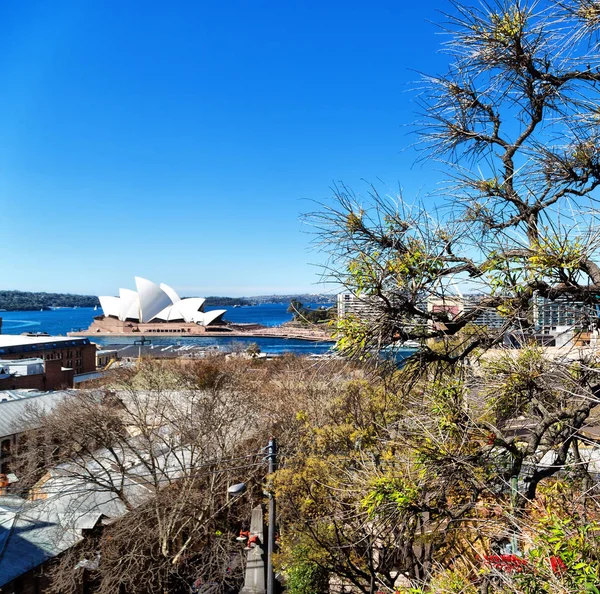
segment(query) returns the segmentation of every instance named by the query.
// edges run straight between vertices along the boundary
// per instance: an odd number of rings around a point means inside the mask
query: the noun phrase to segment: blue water
[[[328,342],[316,342],[293,339],[288,339],[265,337],[223,337],[187,337],[183,338],[173,337],[154,337],[150,339],[153,346],[185,345],[211,346],[216,345],[222,350],[228,351],[245,350],[249,344],[256,343],[263,353],[278,354],[289,352],[302,355],[327,353],[334,343]],[[91,337],[91,340],[101,346],[131,344],[136,337]]]
[[[252,306],[246,306],[234,308],[232,307],[225,308],[221,307],[206,307],[207,311],[218,309],[226,309],[226,313],[224,317],[227,321],[235,323],[257,323],[266,326],[277,326],[292,320],[292,314],[286,311],[290,304],[276,303],[271,303]],[[307,303],[307,307],[317,308],[321,306]]]
[[[68,332],[88,328],[94,317],[102,313],[100,308],[96,311],[92,308],[79,308],[75,309],[60,309],[48,311],[28,311],[0,312],[3,319],[2,334],[19,334],[25,332],[46,332],[52,335],[64,335]],[[318,343],[307,341],[261,337],[238,338],[222,336],[218,337],[152,338],[152,343],[157,345],[182,344],[217,345],[225,349],[242,348],[249,343],[257,343],[263,352],[268,353],[294,352],[300,354],[324,353],[330,349],[332,343]],[[276,326],[291,320],[291,314],[287,312],[288,304],[262,304],[262,305],[233,308],[226,308],[225,320],[237,323],[257,323],[267,326]],[[123,337],[112,337],[108,338],[94,337],[93,341],[101,345],[112,344],[124,344],[132,342],[135,338]],[[207,310],[223,308],[215,307],[206,307]]]

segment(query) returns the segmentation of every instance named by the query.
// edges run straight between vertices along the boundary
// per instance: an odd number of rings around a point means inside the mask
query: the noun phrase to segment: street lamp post
[[[275,543],[276,525],[276,503],[274,494],[272,488],[269,489],[268,530],[268,545],[267,568],[267,594],[275,594],[275,580],[273,566],[273,559]],[[268,446],[268,459],[269,465],[268,470],[270,476],[277,470],[277,442],[275,438],[270,438]]]
[[[254,572],[258,569],[255,563],[249,572],[250,565],[247,569],[245,583],[241,593],[246,594],[275,594],[275,577],[273,569],[273,558],[275,546],[276,528],[276,503],[274,493],[270,485],[268,495],[269,499],[268,514],[267,553],[266,573],[262,554],[260,558],[263,559],[260,564],[261,574],[259,579]],[[262,505],[253,510],[253,517],[250,531],[246,534],[241,533],[237,540],[246,540],[259,532],[262,539],[262,529],[264,525],[262,517]],[[261,451],[268,453],[264,459],[268,460],[268,475],[272,475],[277,469],[277,442],[275,438],[270,438],[268,446]],[[228,493],[234,495],[243,493],[246,489],[246,483],[239,483],[228,488]],[[266,593],[264,587],[265,572],[266,574]],[[256,511],[259,515],[255,518]],[[251,547],[250,552],[255,550]],[[259,518],[258,522],[254,521]]]

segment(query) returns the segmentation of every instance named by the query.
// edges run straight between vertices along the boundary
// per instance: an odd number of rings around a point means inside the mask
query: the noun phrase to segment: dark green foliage
[[[310,550],[304,545],[297,545],[291,550],[289,562],[290,562],[286,572],[286,591],[290,594],[319,594],[329,591],[329,576],[327,571],[320,565],[310,558]]]
[[[293,319],[295,322],[299,322],[307,324],[314,324],[327,322],[335,318],[335,308],[331,307],[327,308],[323,306],[317,309],[312,309],[309,307],[305,307],[303,303],[296,299],[292,299],[288,308],[287,311],[293,314]]]
[[[249,306],[253,304],[246,298],[238,297],[209,296],[211,297],[206,297],[205,306],[220,306],[224,307],[241,306]]]
[[[0,309],[8,311],[22,310],[20,311],[47,309],[54,307],[93,307],[100,304],[97,296],[56,293],[9,291],[4,290],[0,292]]]

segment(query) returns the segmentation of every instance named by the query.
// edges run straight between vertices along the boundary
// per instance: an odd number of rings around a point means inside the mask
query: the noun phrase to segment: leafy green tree
[[[321,307],[314,309],[304,306],[304,304],[298,300],[292,299],[287,311],[293,314],[293,320],[307,325],[312,324],[326,323],[334,319],[336,314],[334,307]]]
[[[300,301],[297,299],[292,299],[288,307],[287,312],[293,314],[294,318],[299,315],[304,309],[304,304]]]

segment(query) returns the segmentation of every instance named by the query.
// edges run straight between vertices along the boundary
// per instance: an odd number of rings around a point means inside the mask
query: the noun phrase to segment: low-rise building
[[[35,408],[41,412],[49,412],[60,402],[74,393],[68,390],[48,392],[41,392],[34,390],[2,390],[0,394],[0,475],[9,473],[11,469],[11,459],[19,440],[19,436],[25,431],[32,428],[31,419],[28,418],[27,413]]]
[[[34,389],[43,391],[61,389],[73,387],[74,381],[74,370],[70,368],[64,368],[58,359],[45,361],[41,358],[13,359],[0,360],[0,390]]]
[[[99,533],[107,523],[111,523],[126,515],[128,510],[149,501],[158,492],[148,485],[157,485],[157,480],[165,486],[181,477],[188,476],[198,462],[197,451],[180,445],[175,452],[169,447],[163,452],[154,452],[137,448],[134,436],[130,441],[131,449],[117,448],[116,452],[101,448],[95,451],[93,457],[83,458],[77,463],[64,463],[50,469],[36,485],[28,499],[9,493],[0,495],[0,592],[7,594],[43,592],[47,586],[48,575],[43,568],[70,548],[81,542],[92,532]],[[99,558],[83,559],[79,567],[90,569],[98,566]],[[0,405],[16,404],[9,402]]]
[[[106,368],[119,358],[118,350],[114,349],[104,349],[96,351],[96,366],[98,370]]]

